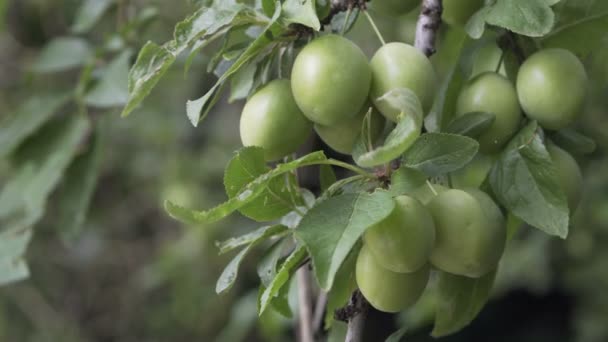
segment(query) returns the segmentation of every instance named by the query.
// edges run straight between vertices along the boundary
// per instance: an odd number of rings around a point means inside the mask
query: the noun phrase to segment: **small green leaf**
[[[97,124],[90,143],[85,152],[77,157],[72,163],[66,171],[64,177],[64,183],[60,188],[56,199],[59,203],[58,213],[59,217],[58,228],[64,240],[73,240],[79,233],[84,223],[97,182],[103,157],[103,149],[104,145],[103,138],[104,121]]]
[[[239,100],[246,99],[253,89],[255,76],[258,69],[258,63],[250,63],[238,71],[237,71],[231,80],[231,91],[230,96],[228,100],[229,103]]]
[[[446,131],[448,133],[452,133],[467,136],[473,138],[479,137],[484,131],[490,127],[495,120],[495,115],[490,113],[480,112],[471,112],[457,117],[447,126]]]
[[[263,227],[249,234],[233,239],[224,242],[218,245],[221,254],[243,245],[247,244],[230,262],[225,268],[218,280],[216,284],[216,293],[220,294],[229,290],[233,285],[236,280],[241,262],[253,247],[264,241],[270,237],[284,232],[287,228],[281,225],[271,226]]]
[[[483,8],[474,15],[467,24],[466,29],[469,34],[472,38],[477,39],[482,36],[484,29],[484,22],[488,24],[504,28],[521,35],[532,37],[540,37],[549,33],[554,26],[555,16],[547,0],[496,0],[494,3]]]
[[[287,249],[287,247],[293,245],[293,242],[288,239],[282,239],[269,248],[266,253],[261,259],[257,267],[257,272],[263,286],[267,287],[275,277],[277,272],[277,268],[279,261],[284,255]]]
[[[252,232],[246,234],[235,238],[231,238],[225,241],[216,243],[216,246],[220,249],[219,253],[222,254],[226,253],[244,245],[248,245],[250,244],[259,242],[266,239],[283,233],[289,229],[283,225],[271,225],[261,227]]]
[[[217,294],[221,294],[229,290],[233,285],[236,280],[241,262],[251,249],[251,244],[241,250],[229,263],[225,268],[216,283],[216,288],[215,290]]]
[[[564,238],[568,235],[569,212],[565,195],[557,179],[557,172],[549,154],[538,132],[539,128],[537,123],[533,121],[520,131],[512,140],[490,171],[489,179],[493,192],[500,203],[516,216],[533,226],[549,234]]]
[[[49,42],[42,51],[32,66],[33,71],[41,73],[46,73],[62,71],[74,68],[85,64],[93,55],[93,50],[87,41],[81,38],[71,37],[58,37]]]
[[[114,0],[84,0],[78,10],[75,17],[75,20],[71,28],[71,31],[77,34],[87,33],[99,20],[108,9],[114,4]]]
[[[313,29],[319,31],[321,25],[316,13],[315,0],[285,0],[282,6],[283,12],[281,16],[282,20],[285,24],[290,24],[295,23],[304,25]]]
[[[151,91],[175,61],[178,55],[191,46],[196,45],[196,49],[206,45],[210,41],[219,37],[224,33],[228,26],[256,22],[260,20],[254,13],[252,9],[243,4],[232,1],[215,1],[212,7],[203,7],[176,25],[174,32],[174,39],[160,46],[152,42],[148,42],[140,51],[137,59],[129,73],[129,99],[121,115],[126,116],[132,112]]]
[[[593,152],[597,148],[596,144],[594,140],[570,128],[565,128],[555,133],[551,138],[556,144],[574,154],[589,154]]]
[[[542,45],[545,47],[554,47],[567,49],[581,56],[587,56],[590,54],[597,53],[597,48],[601,46],[605,48],[608,36],[605,28],[608,27],[608,7],[604,3],[604,8],[598,10],[592,11],[587,15],[582,16],[555,29],[549,34],[542,38]]]
[[[128,83],[129,97],[128,101],[121,115],[126,116],[131,113],[152,90],[164,74],[175,61],[176,56],[172,50],[171,44],[166,44],[161,46],[149,41],[143,47],[140,51],[137,59],[135,63],[131,68],[129,72],[129,79]]]
[[[278,165],[275,169],[259,176],[226,202],[215,207],[207,211],[195,211],[175,204],[170,201],[165,201],[165,210],[174,218],[185,223],[191,224],[210,223],[215,222],[235,211],[250,203],[263,193],[272,179],[303,166],[315,165],[321,161],[327,160],[322,151],[318,151],[310,154],[288,163]]]
[[[334,314],[336,310],[346,305],[351,297],[352,293],[357,289],[355,274],[355,268],[356,262],[360,248],[359,244],[354,247],[346,258],[336,274],[335,281],[331,289],[327,294],[327,303],[324,321],[325,329],[329,329],[332,327],[334,320]]]
[[[8,155],[26,139],[51,118],[54,113],[69,100],[69,96],[57,94],[48,94],[33,97],[27,100],[17,108],[14,114],[9,115],[0,122],[0,159]]]
[[[29,276],[29,271],[26,263],[24,259],[24,255],[28,244],[32,236],[32,231],[28,228],[17,228],[17,229],[0,230],[0,285],[3,285],[24,279]]]
[[[408,330],[407,327],[403,327],[401,328],[390,335],[385,341],[386,342],[401,342],[405,336]]]
[[[403,165],[410,168],[421,171],[432,177],[439,176],[460,169],[470,162],[478,152],[479,144],[473,139],[460,135],[441,133],[426,133],[419,137],[406,153],[403,159]]]
[[[397,196],[410,193],[417,189],[425,183],[427,179],[426,175],[420,171],[403,166],[391,174],[391,185],[389,191],[393,196]]]
[[[364,167],[371,167],[385,164],[402,155],[412,144],[420,134],[423,122],[423,112],[420,102],[417,97],[411,90],[403,88],[399,88],[390,91],[377,100],[384,101],[392,107],[401,110],[400,119],[396,126],[387,136],[382,146],[376,147],[370,151],[364,138],[365,134],[360,135],[353,150],[353,157],[357,165]]]
[[[366,229],[388,216],[394,208],[395,204],[390,194],[385,191],[377,191],[371,194],[366,192],[340,195],[321,202],[307,212],[295,232],[297,238],[304,243],[311,255],[316,277],[321,288],[325,290],[331,289],[337,272],[351,250]]]
[[[270,180],[265,190],[255,200],[239,209],[240,213],[256,221],[270,221],[281,217],[293,210],[294,207],[303,205],[298,193],[295,189],[295,179],[292,174],[288,174],[284,177],[278,177]],[[265,164],[263,148],[257,147],[245,147],[238,150],[226,167],[224,177],[224,183],[226,192],[229,198],[233,198],[239,194],[243,188],[260,176],[266,173],[271,169]]]
[[[434,329],[431,334],[434,338],[448,335],[457,332],[466,326],[476,317],[488,300],[494,281],[497,271],[493,271],[479,278],[472,278],[450,274],[445,272],[439,272],[438,291],[437,305]]]
[[[28,276],[27,267],[23,260],[25,249],[31,237],[31,227],[42,218],[48,197],[57,185],[69,163],[74,157],[82,140],[88,129],[88,121],[80,116],[72,116],[59,120],[55,120],[41,128],[37,134],[25,141],[15,153],[15,173],[4,185],[0,194],[0,284],[21,279]]]
[[[324,192],[333,184],[337,181],[337,178],[332,166],[330,165],[320,165],[320,177],[319,175],[321,191]]]
[[[480,39],[485,31],[486,18],[492,7],[484,7],[479,10],[470,18],[465,27],[465,29],[469,36],[474,39]]]
[[[259,316],[263,314],[272,300],[276,297],[283,286],[288,283],[288,280],[308,254],[304,247],[300,246],[287,257],[287,258],[268,287],[265,289],[260,298]]]
[[[204,119],[215,102],[223,85],[227,80],[248,63],[255,58],[271,45],[273,44],[274,36],[282,34],[281,29],[277,22],[281,12],[281,7],[277,5],[277,10],[269,23],[260,34],[228,69],[220,76],[215,85],[210,88],[208,92],[198,99],[187,101],[187,115],[194,127],[196,127],[200,121]]]
[[[104,108],[122,106],[126,104],[129,98],[128,81],[128,75],[130,63],[130,59],[132,54],[131,50],[125,50],[111,61],[105,69],[100,80],[86,95],[85,100],[88,105],[95,107]]]

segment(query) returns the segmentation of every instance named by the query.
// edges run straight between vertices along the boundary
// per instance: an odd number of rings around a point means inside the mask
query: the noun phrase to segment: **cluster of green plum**
[[[263,147],[267,161],[276,160],[296,151],[314,129],[322,140],[330,147],[340,153],[350,154],[361,129],[363,120],[371,107],[370,134],[373,140],[378,139],[384,129],[386,119],[397,123],[400,112],[378,98],[395,88],[408,88],[417,95],[426,111],[431,107],[436,86],[436,75],[428,58],[412,46],[404,43],[389,43],[379,49],[370,62],[358,46],[344,37],[330,34],[317,38],[304,47],[294,61],[290,80],[282,79],[272,81],[252,95],[244,106],[240,123],[240,133],[243,144]]]
[[[477,189],[449,189],[439,185],[425,185],[409,196],[403,195],[395,198],[396,208],[387,218],[367,230],[363,238],[364,244],[359,253],[356,265],[356,280],[362,294],[376,309],[387,312],[398,312],[413,304],[421,295],[426,287],[429,277],[431,265],[439,270],[453,274],[475,278],[480,277],[495,269],[502,255],[506,240],[505,220],[499,208],[488,195]]]
[[[475,188],[449,189],[439,185],[425,186],[409,196],[395,197],[396,209],[388,218],[368,230],[364,236],[364,244],[357,259],[356,274],[357,284],[365,298],[378,310],[389,312],[401,311],[414,303],[426,288],[431,266],[440,271],[473,278],[481,277],[496,268],[504,249],[506,240],[505,220],[499,208],[487,194]],[[538,52],[527,59],[520,68],[515,86],[508,78],[495,72],[482,72],[475,76],[463,87],[457,101],[456,116],[472,112],[487,112],[495,114],[495,122],[478,138],[481,151],[488,153],[499,152],[519,127],[523,110],[528,117],[538,121],[545,129],[556,130],[568,126],[580,115],[584,100],[587,77],[580,61],[569,50],[547,49]],[[547,148],[555,166],[559,183],[564,191],[571,211],[576,209],[581,196],[582,176],[576,160],[564,150],[549,142]]]

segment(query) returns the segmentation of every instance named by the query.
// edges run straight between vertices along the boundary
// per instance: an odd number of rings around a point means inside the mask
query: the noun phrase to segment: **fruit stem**
[[[437,196],[438,194],[434,187],[433,186],[431,182],[430,183],[428,179],[427,178],[426,182],[432,192],[433,192],[434,196]]]
[[[326,160],[320,161],[315,164],[324,165],[332,165],[340,167],[347,169],[367,178],[372,178],[370,179],[376,178],[374,174],[368,172],[363,169],[358,167],[338,160],[332,159],[328,159]]]
[[[505,55],[506,50],[502,50],[501,53],[500,58],[495,69],[495,72],[498,73],[500,72],[500,69],[504,61]]]
[[[350,19],[350,17],[352,13],[352,7],[349,7],[347,11],[345,16],[345,20],[340,33],[341,36],[345,36],[344,35],[348,26],[348,23]]]
[[[384,39],[374,21],[368,12],[369,11],[363,11],[368,21],[372,27],[381,43],[383,44],[381,45],[386,45],[386,43]]]

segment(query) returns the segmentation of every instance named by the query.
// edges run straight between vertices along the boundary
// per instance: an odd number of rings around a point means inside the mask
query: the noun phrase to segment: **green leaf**
[[[355,245],[346,258],[336,274],[335,281],[331,289],[327,294],[327,302],[324,321],[325,329],[329,329],[332,327],[334,320],[334,314],[336,310],[346,305],[354,292],[357,288],[355,273],[355,267],[360,247],[359,245]]]
[[[330,165],[320,165],[320,177],[319,175],[320,185],[321,191],[324,192],[333,184],[337,181],[337,178],[332,166]]]
[[[240,251],[228,264],[225,268],[217,281],[215,290],[217,294],[221,294],[229,290],[233,285],[236,280],[241,262],[251,249],[251,247],[247,246]]]
[[[32,97],[18,107],[13,115],[9,115],[0,121],[0,158],[4,158],[9,154],[26,139],[51,118],[53,114],[69,100],[69,96],[56,94],[49,94]]]
[[[165,73],[174,62],[176,57],[169,43],[161,46],[149,41],[144,46],[140,51],[137,59],[135,63],[131,68],[129,72],[129,79],[128,83],[129,99],[122,112],[122,116],[126,116],[131,113],[152,90]]]
[[[495,115],[490,113],[480,112],[471,112],[457,117],[447,126],[446,131],[448,133],[452,133],[467,136],[473,138],[477,138],[487,129],[492,125],[495,120]]]
[[[210,41],[218,37],[217,33],[225,29],[230,25],[235,25],[260,22],[260,18],[256,16],[252,9],[243,4],[232,1],[215,1],[213,7],[203,7],[175,26],[174,39],[160,46],[152,42],[148,42],[140,51],[137,60],[129,72],[129,99],[121,115],[126,116],[132,112],[151,91],[169,68],[175,62],[176,57],[186,49],[194,45],[201,47],[205,45]]]
[[[460,135],[444,133],[426,133],[419,137],[406,153],[403,159],[403,165],[410,168],[421,171],[432,177],[439,176],[460,169],[469,163],[477,153],[480,145],[473,139]]]
[[[264,49],[272,50],[274,38],[282,33],[282,28],[276,23],[281,13],[281,7],[277,6],[275,13],[271,20],[261,33],[248,47],[230,67],[220,76],[215,85],[210,88],[203,96],[195,100],[189,100],[187,103],[187,115],[194,127],[196,127],[200,121],[204,119],[211,108],[215,103],[224,83],[239,70],[252,60],[262,53]]]
[[[408,330],[407,327],[403,327],[401,328],[390,335],[385,341],[386,342],[398,342],[402,341],[406,334]]]
[[[350,251],[367,228],[379,222],[391,213],[395,205],[391,195],[385,191],[377,191],[371,194],[366,192],[340,195],[321,202],[306,213],[295,232],[297,238],[304,243],[311,255],[316,277],[321,288],[325,290],[331,289],[337,272]]]
[[[249,245],[283,233],[289,230],[287,227],[279,224],[280,225],[276,225],[264,226],[259,228],[254,231],[238,237],[234,237],[229,239],[225,241],[216,243],[216,246],[220,249],[219,253],[223,254],[245,245]]]
[[[293,242],[288,239],[282,239],[269,248],[266,253],[261,259],[257,267],[257,272],[263,286],[268,287],[269,285],[276,276],[277,268],[279,261],[283,256],[289,246],[293,245]]]
[[[282,6],[283,12],[281,16],[282,21],[286,24],[291,24],[295,23],[304,25],[318,31],[321,29],[321,25],[316,13],[315,0],[285,0]]]
[[[254,85],[254,81],[258,67],[258,63],[250,63],[238,71],[234,75],[231,80],[231,91],[230,96],[228,102],[231,103],[238,100],[246,99],[253,89]]]
[[[3,285],[24,279],[29,276],[29,271],[26,263],[24,259],[24,255],[28,244],[32,236],[32,231],[28,228],[18,228],[0,231],[0,285]]]
[[[303,246],[299,246],[287,258],[268,287],[265,289],[260,298],[259,316],[263,314],[271,302],[279,293],[281,289],[288,281],[291,276],[307,255],[307,251]]]
[[[88,32],[99,20],[108,9],[114,4],[115,0],[85,0],[79,7],[75,17],[75,20],[71,28],[72,33],[81,34]]]
[[[597,48],[601,46],[605,49],[608,36],[606,29],[608,26],[608,6],[605,8],[591,12],[587,15],[583,15],[568,23],[557,28],[543,38],[542,43],[543,47],[555,47],[568,49],[581,56],[586,56],[590,54],[597,53]]]
[[[276,177],[283,175],[300,167],[314,165],[327,159],[321,150],[310,154],[288,163],[278,165],[276,168],[258,177],[246,186],[235,196],[231,198],[226,202],[215,207],[207,211],[195,211],[175,204],[170,201],[165,201],[165,210],[174,218],[185,223],[191,224],[210,223],[215,222],[255,200],[267,187],[270,181]]]
[[[293,210],[294,206],[299,206],[303,204],[299,198],[299,194],[295,192],[295,180],[292,174],[288,174],[283,177],[278,177],[270,180],[266,188],[255,200],[239,209],[240,213],[256,221],[270,221],[281,217]],[[260,176],[266,173],[270,170],[264,159],[264,152],[262,148],[258,147],[245,147],[238,150],[226,167],[224,177],[224,183],[226,192],[229,198],[233,198],[239,194],[246,186]]]
[[[557,132],[551,136],[552,140],[561,147],[574,154],[589,154],[593,152],[597,148],[596,144],[594,140],[570,128],[566,128]]]
[[[472,17],[467,24],[466,29],[470,36],[475,39],[479,39],[482,35],[484,30],[484,22],[488,24],[504,28],[521,35],[532,37],[540,37],[549,33],[553,27],[555,20],[555,16],[550,6],[550,2],[546,0],[497,0],[492,4],[483,8]]]
[[[437,305],[434,329],[431,334],[434,338],[448,335],[457,332],[466,326],[476,317],[488,300],[494,281],[497,271],[493,271],[479,278],[472,278],[450,274],[445,272],[439,272],[438,291]]]
[[[557,172],[539,134],[539,126],[534,120],[518,133],[512,140],[490,171],[489,179],[493,192],[500,203],[516,216],[533,226],[549,234],[564,238],[568,235],[569,212],[565,195],[557,179]]]
[[[393,196],[397,196],[410,193],[414,191],[424,184],[426,183],[427,177],[425,174],[417,170],[413,169],[403,166],[391,174],[391,185],[389,191]]]
[[[41,73],[46,73],[62,71],[74,68],[85,64],[89,59],[93,57],[93,50],[87,41],[81,38],[71,37],[58,37],[49,42],[42,51],[32,66],[33,71]]]
[[[113,59],[104,70],[101,78],[98,82],[87,94],[84,101],[89,105],[94,107],[105,108],[121,106],[125,105],[129,99],[128,80],[128,75],[130,63],[130,58],[132,54],[131,50],[125,50]]]
[[[423,112],[420,102],[417,97],[411,90],[403,88],[399,88],[390,91],[377,100],[380,101],[386,101],[391,107],[401,110],[400,119],[396,126],[388,135],[385,140],[383,145],[368,151],[367,144],[362,134],[357,141],[353,151],[353,157],[357,165],[364,167],[371,167],[385,164],[401,156],[412,144],[420,134],[423,121]]]
[[[470,37],[474,39],[480,39],[485,31],[486,18],[491,8],[489,7],[483,7],[474,14],[469,20],[465,26],[465,30]]]
[[[231,239],[218,245],[220,249],[220,254],[224,253],[245,244],[247,244],[229,263],[225,268],[218,280],[216,284],[216,293],[220,294],[229,290],[233,285],[237,278],[240,265],[245,256],[249,253],[252,248],[270,237],[278,234],[284,232],[287,228],[281,225],[271,226],[263,227],[249,234],[235,239]]]
[[[75,159],[66,171],[64,177],[64,183],[60,188],[58,196],[56,200],[59,204],[58,211],[59,219],[58,228],[64,240],[73,240],[80,232],[85,220],[94,191],[96,187],[103,157],[103,150],[104,144],[103,133],[105,122],[103,122],[97,124],[89,145],[86,151]]]
[[[16,171],[2,189],[0,196],[0,284],[21,279],[28,276],[27,268],[23,260],[23,256],[26,247],[31,237],[31,227],[42,218],[48,196],[54,190],[66,168],[77,152],[79,145],[88,129],[88,121],[80,116],[73,116],[66,119],[58,120],[46,125],[32,138],[28,139],[16,153],[22,163],[16,163]]]

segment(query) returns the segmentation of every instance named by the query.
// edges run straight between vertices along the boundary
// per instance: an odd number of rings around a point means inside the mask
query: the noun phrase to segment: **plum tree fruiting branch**
[[[421,6],[421,12],[416,25],[415,47],[421,51],[427,56],[430,56],[436,52],[435,43],[438,30],[441,24],[442,6],[442,0],[423,0]]]

